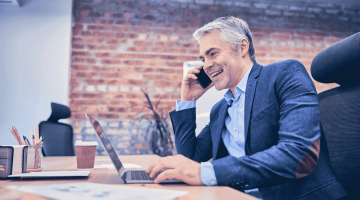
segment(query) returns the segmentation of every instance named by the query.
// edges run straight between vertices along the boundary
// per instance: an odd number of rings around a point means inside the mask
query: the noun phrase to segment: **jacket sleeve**
[[[175,143],[178,153],[183,155],[195,161],[200,162],[204,162],[209,160],[212,156],[212,143],[210,129],[208,124],[197,137],[195,133],[196,125],[196,108],[184,109],[186,110],[174,111],[170,112],[171,121],[173,126],[175,137]]]
[[[249,156],[237,157],[229,156],[212,161],[217,179],[219,185],[228,185],[236,187],[243,190],[265,186],[269,186],[304,177],[310,174],[314,169],[317,164],[319,158],[320,144],[320,122],[319,109],[317,95],[314,85],[303,65],[299,61],[290,60],[284,62],[285,67],[282,67],[282,71],[278,73],[274,86],[274,89],[279,103],[278,140],[277,144],[263,151],[258,152]],[[258,124],[253,124],[250,120],[250,127],[258,126]],[[256,123],[269,123],[263,120]]]

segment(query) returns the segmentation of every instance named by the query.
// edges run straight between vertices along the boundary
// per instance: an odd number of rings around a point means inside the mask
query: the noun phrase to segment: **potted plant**
[[[161,98],[154,107],[150,99],[148,94],[142,89],[142,93],[143,92],[147,100],[148,105],[145,105],[144,108],[150,109],[151,113],[150,115],[148,112],[143,112],[136,120],[140,122],[147,121],[146,125],[143,129],[146,138],[148,139],[150,148],[154,154],[156,154],[162,157],[173,155],[174,146],[173,141],[171,137],[172,132],[167,120],[168,116],[168,113],[164,113],[161,109],[158,109],[158,106],[161,100]]]

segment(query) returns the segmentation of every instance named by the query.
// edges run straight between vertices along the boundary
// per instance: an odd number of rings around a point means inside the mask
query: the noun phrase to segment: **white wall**
[[[21,136],[29,136],[29,130],[42,121],[47,119],[50,115],[51,110],[50,103],[55,102],[68,105],[69,70],[70,58],[71,28],[72,0],[23,0],[23,6],[21,7],[0,5],[0,145],[7,144],[16,144],[15,140],[8,129],[12,126],[16,126]]]

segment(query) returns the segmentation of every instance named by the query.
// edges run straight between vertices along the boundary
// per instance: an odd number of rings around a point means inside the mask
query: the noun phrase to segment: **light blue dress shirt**
[[[230,89],[225,93],[224,97],[227,102],[229,106],[227,110],[228,114],[225,119],[225,124],[227,129],[224,129],[222,133],[222,138],[225,145],[230,155],[236,157],[241,157],[245,155],[245,139],[244,114],[245,94],[248,77],[251,70],[251,67],[241,80],[235,89],[236,98],[235,99]],[[210,162],[201,162],[201,181],[206,185],[217,185],[217,182],[213,166]],[[176,111],[192,108],[196,107],[196,101],[190,101],[182,102],[181,100],[177,100],[176,105]],[[251,192],[258,192],[258,188],[250,190],[247,190],[246,193]]]

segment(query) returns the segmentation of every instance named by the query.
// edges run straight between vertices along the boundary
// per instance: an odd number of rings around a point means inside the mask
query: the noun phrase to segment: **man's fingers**
[[[197,74],[201,71],[198,69],[193,68],[189,70],[188,70],[187,74]]]
[[[169,169],[159,174],[159,175],[154,181],[155,183],[159,183],[167,179],[178,179],[178,175],[179,175],[176,169]]]
[[[185,76],[189,79],[195,79],[196,81],[197,77],[193,74],[188,74]]]
[[[153,163],[146,169],[146,173],[149,173],[153,170],[154,166],[155,166],[159,163],[161,159],[158,160]]]

